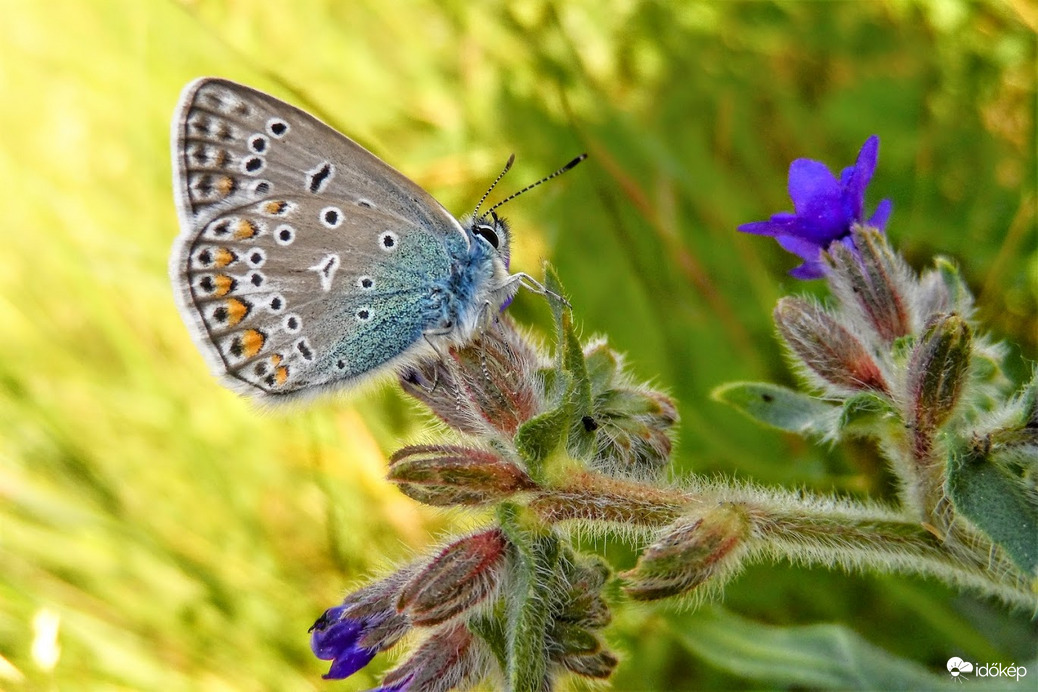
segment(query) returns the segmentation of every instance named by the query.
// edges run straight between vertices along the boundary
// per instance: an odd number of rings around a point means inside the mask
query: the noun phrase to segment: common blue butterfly
[[[189,84],[183,91],[172,122],[173,182],[181,232],[173,246],[169,270],[181,315],[214,374],[231,389],[266,402],[286,401],[316,392],[359,384],[469,339],[523,285],[545,292],[529,275],[509,272],[509,230],[493,211],[460,222],[418,185],[348,138],[298,108],[254,89],[226,80],[205,77]],[[582,155],[555,174],[580,162]]]

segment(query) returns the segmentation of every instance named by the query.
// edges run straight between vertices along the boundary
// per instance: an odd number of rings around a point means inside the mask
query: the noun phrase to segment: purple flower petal
[[[864,204],[865,192],[877,165],[879,140],[875,134],[866,140],[859,153],[855,164],[842,170],[838,180],[822,162],[806,159],[796,159],[789,167],[788,188],[796,213],[780,212],[768,220],[739,225],[738,231],[775,237],[782,247],[804,259],[804,263],[790,273],[799,278],[817,278],[824,275],[826,269],[821,260],[821,253],[836,241],[850,241],[853,226],[864,223]],[[883,200],[867,223],[881,229],[885,228],[893,207],[889,200]]]
[[[820,162],[808,159],[797,159],[791,164],[789,169],[788,190],[798,216],[813,215],[824,209],[826,202],[838,200],[840,196],[841,186],[828,168]]]
[[[344,614],[348,611],[344,605],[328,609],[311,627],[311,648],[316,657],[323,660],[333,660],[329,670],[323,677],[327,679],[341,679],[351,675],[367,665],[378,652],[379,648],[365,648],[358,643],[367,629],[380,624],[381,620],[363,619],[354,618]]]
[[[350,619],[341,619],[342,612],[346,609],[340,606],[327,610],[318,620],[311,629],[311,649],[316,657],[323,660],[332,660],[344,649],[354,646],[361,633],[361,623]]]
[[[892,202],[888,199],[883,199],[877,206],[875,211],[868,221],[868,225],[881,230],[885,230],[886,225],[892,212]]]
[[[821,247],[817,244],[811,241],[796,236],[789,235],[776,237],[776,240],[783,249],[800,257],[805,260],[810,261],[818,260],[821,253]]]
[[[798,226],[799,221],[795,214],[787,212],[779,212],[771,217],[768,221],[753,222],[740,225],[737,229],[742,232],[760,235],[773,236],[789,234]]]
[[[377,652],[377,649],[366,649],[359,648],[346,651],[335,658],[328,672],[321,677],[327,679],[342,679],[352,675],[366,666],[373,659]]]
[[[789,271],[789,275],[801,280],[811,280],[821,278],[825,276],[825,267],[819,262],[806,262]]]
[[[850,206],[848,211],[852,221],[862,221],[864,214],[864,201],[866,188],[871,180],[877,164],[879,140],[877,136],[873,135],[867,139],[859,152],[857,160],[847,181],[844,198]]]

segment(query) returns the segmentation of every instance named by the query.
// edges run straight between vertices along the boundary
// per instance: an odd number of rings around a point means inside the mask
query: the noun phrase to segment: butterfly
[[[212,371],[229,389],[268,404],[360,384],[471,340],[523,285],[543,294],[546,289],[526,274],[509,272],[510,229],[493,211],[478,212],[460,222],[421,187],[361,146],[304,111],[274,97],[231,81],[204,77],[185,86],[172,121],[173,189],[181,230],[174,243],[169,268],[179,311]],[[584,160],[583,154],[540,183]]]

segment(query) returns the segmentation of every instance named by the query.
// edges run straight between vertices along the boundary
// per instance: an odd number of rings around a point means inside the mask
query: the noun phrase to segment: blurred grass
[[[439,513],[414,505],[383,481],[384,456],[426,429],[426,419],[391,388],[286,414],[261,414],[214,383],[175,311],[165,267],[176,224],[170,189],[168,122],[181,87],[199,74],[229,77],[278,94],[314,111],[407,173],[460,215],[470,209],[511,151],[519,158],[503,190],[529,182],[587,149],[589,163],[507,207],[515,230],[514,265],[536,274],[544,257],[556,263],[586,334],[603,333],[628,354],[636,372],[670,389],[680,399],[683,422],[677,468],[847,494],[889,497],[888,479],[871,448],[821,449],[753,426],[705,397],[711,387],[734,378],[789,381],[768,318],[776,298],[790,291],[818,291],[783,275],[795,262],[765,240],[735,234],[734,226],[786,208],[785,167],[799,155],[848,166],[868,134],[881,135],[880,163],[868,201],[891,197],[896,207],[888,233],[917,269],[938,252],[958,260],[980,299],[980,316],[997,336],[1018,344],[1011,361],[1018,377],[1038,353],[1035,117],[1036,13],[1032,3],[945,1],[661,3],[270,2],[119,0],[30,3],[4,0],[0,31],[0,190],[4,190],[0,290],[0,686],[15,689],[323,689],[323,666],[309,655],[306,628],[345,588],[480,518]],[[952,654],[1021,664],[1035,649],[1035,628],[1025,617],[918,580],[759,566],[735,582],[725,596],[728,609],[770,624],[845,623],[877,646],[938,671]],[[616,689],[731,689],[754,685],[693,654],[673,632],[695,638],[695,619],[661,608],[625,610],[612,634],[625,652]],[[520,321],[545,327],[549,319],[542,299],[522,294],[510,310]],[[59,653],[48,647],[41,614],[57,615]],[[376,679],[364,673],[336,688],[369,687]],[[629,566],[630,552],[614,547],[619,566]]]

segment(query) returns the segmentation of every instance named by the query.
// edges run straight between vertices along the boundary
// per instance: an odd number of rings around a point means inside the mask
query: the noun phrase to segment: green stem
[[[729,502],[744,507],[754,526],[743,559],[771,559],[849,569],[931,576],[958,587],[974,589],[1015,605],[1034,609],[1037,597],[1027,576],[1021,573],[998,547],[979,534],[960,527],[942,533],[908,515],[882,506],[861,504],[831,498],[717,482],[690,489],[663,489],[635,481],[620,480],[592,473],[569,474],[564,482],[536,494],[527,504],[546,523],[579,522],[582,530],[616,533],[617,527],[650,536],[679,518],[688,507]]]

